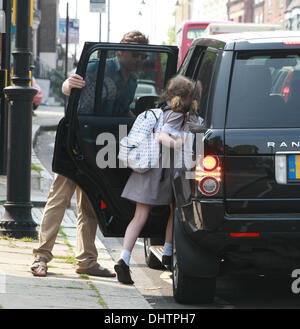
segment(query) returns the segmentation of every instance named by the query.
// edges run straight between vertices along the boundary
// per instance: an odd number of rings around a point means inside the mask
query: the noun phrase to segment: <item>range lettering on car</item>
[[[283,141],[279,142],[275,142],[271,141],[273,142],[267,142],[267,147],[272,148],[278,147],[281,148],[290,148],[288,147],[295,148],[300,148],[300,141],[296,141],[288,142],[290,143]]]

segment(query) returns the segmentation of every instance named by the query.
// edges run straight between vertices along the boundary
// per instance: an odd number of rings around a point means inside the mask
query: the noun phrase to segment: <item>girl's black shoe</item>
[[[119,260],[114,267],[115,271],[117,274],[118,281],[125,284],[134,284],[134,282],[131,278],[130,273],[129,266],[127,266],[123,259],[119,259]]]

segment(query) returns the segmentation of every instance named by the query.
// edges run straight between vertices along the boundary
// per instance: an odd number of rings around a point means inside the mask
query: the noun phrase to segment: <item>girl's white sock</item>
[[[131,252],[125,249],[123,249],[121,253],[121,256],[119,256],[123,259],[127,266],[129,266],[131,254]]]
[[[167,241],[164,245],[164,255],[167,256],[172,256],[172,243],[167,243]]]

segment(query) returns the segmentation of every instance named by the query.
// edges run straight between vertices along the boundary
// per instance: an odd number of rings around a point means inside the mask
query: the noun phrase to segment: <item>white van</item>
[[[225,33],[249,32],[260,31],[269,31],[282,30],[282,29],[281,25],[277,24],[266,24],[244,23],[235,23],[231,24],[217,23],[212,23],[207,26],[202,37],[204,37],[210,35]]]

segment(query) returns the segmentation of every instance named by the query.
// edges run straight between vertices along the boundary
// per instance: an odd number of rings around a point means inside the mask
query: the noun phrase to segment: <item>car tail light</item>
[[[218,165],[218,158],[214,156],[205,156],[202,160],[202,165],[204,169],[204,170],[208,171],[212,171],[216,169]]]
[[[103,210],[107,208],[107,206],[103,200],[101,200],[101,206],[100,204],[101,210]]]
[[[254,232],[252,233],[230,233],[230,236],[233,237],[260,237],[260,233],[258,232]]]
[[[282,91],[282,96],[285,102],[289,101],[288,100],[288,97],[290,92],[290,88],[287,86],[285,86]]]
[[[212,156],[208,155],[203,158],[200,163],[196,168],[196,181],[198,181],[198,188],[200,192],[204,195],[209,196],[215,195],[219,191],[221,180],[221,168],[219,165],[219,160],[217,156]]]

